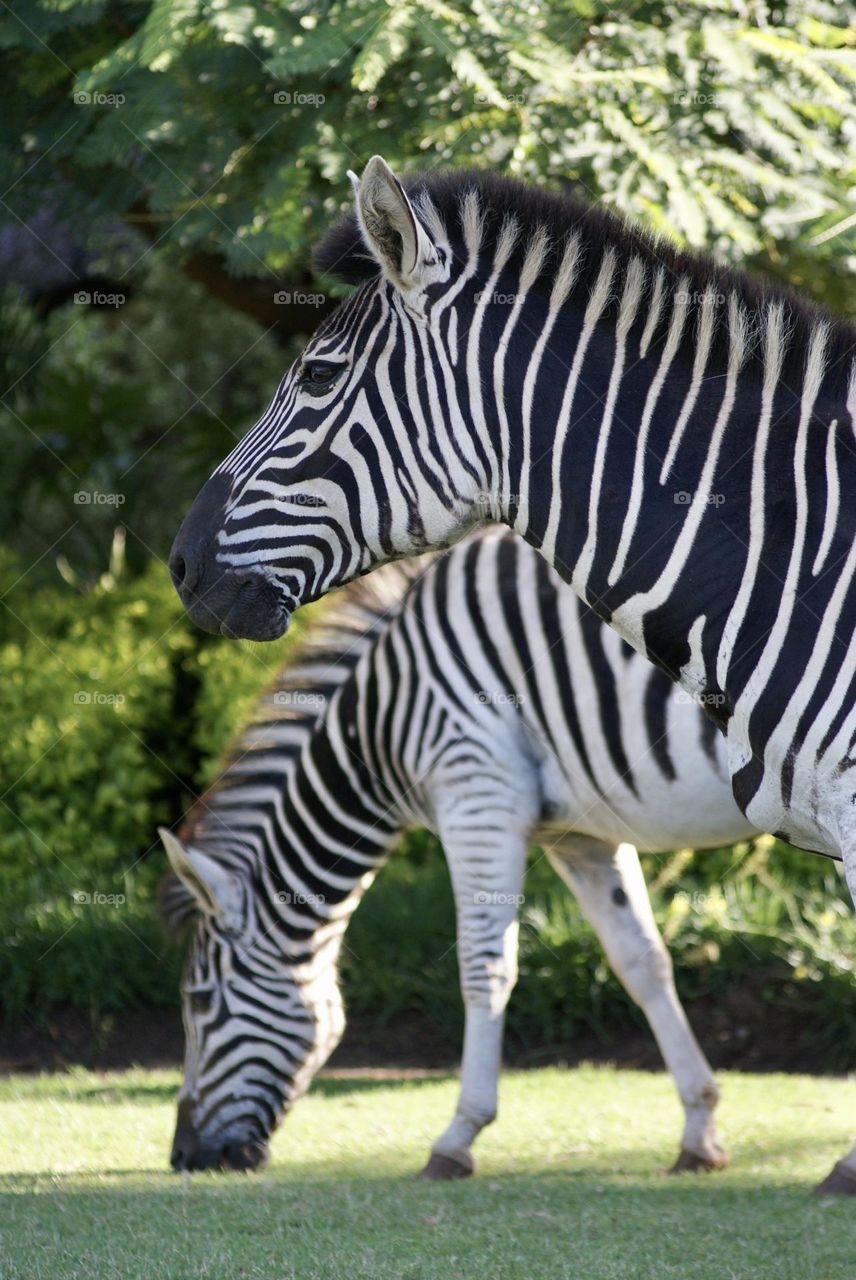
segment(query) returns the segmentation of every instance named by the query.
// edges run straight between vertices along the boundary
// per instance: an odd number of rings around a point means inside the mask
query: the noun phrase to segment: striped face
[[[357,186],[358,215],[366,246],[378,263],[378,273],[345,302],[309,343],[302,357],[288,373],[267,413],[206,483],[179,531],[170,560],[174,582],[190,615],[203,629],[236,637],[273,640],[284,632],[294,609],[384,561],[452,542],[471,523],[485,480],[458,397],[456,286],[464,273],[436,225],[430,237],[391,171],[376,157]]]
[[[184,1073],[171,1161],[174,1169],[253,1169],[266,1162],[268,1141],[273,1129],[338,1042],[345,1021],[340,996],[332,982],[323,993],[298,980],[294,971],[271,963],[271,957],[252,945],[245,949],[223,935],[203,916],[193,940],[182,983],[182,1011],[186,1039]]]
[[[254,1169],[266,1161],[268,1140],[277,1122],[304,1090],[337,1043],[344,1029],[344,1012],[332,965],[316,976],[309,967],[287,962],[255,915],[255,893],[238,876],[198,849],[183,846],[171,833],[163,833],[171,864],[184,890],[183,904],[174,891],[167,911],[185,919],[189,901],[197,918],[182,981],[182,1008],[185,1033],[185,1062],[171,1162],[174,1169]]]

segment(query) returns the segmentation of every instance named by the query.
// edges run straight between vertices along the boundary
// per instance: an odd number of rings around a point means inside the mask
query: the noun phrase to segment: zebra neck
[[[837,573],[819,574],[851,551],[856,533],[856,464],[850,444],[856,413],[856,383],[846,362],[829,360],[827,326],[818,319],[803,354],[790,352],[782,304],[751,314],[735,294],[689,295],[651,283],[649,268],[632,259],[618,278],[614,256],[606,252],[586,298],[553,304],[545,295],[530,294],[509,334],[486,344],[481,380],[502,390],[496,406],[499,467],[498,489],[503,520],[543,553],[566,582],[637,649],[720,711],[724,723],[756,667],[758,634],[766,634],[786,580],[796,592],[810,587],[821,610],[833,589]]]
[[[336,963],[342,936],[352,914],[388,854],[402,823],[386,785],[362,755],[359,719],[365,710],[352,678],[335,696],[328,710],[305,745],[286,786],[275,838],[269,841],[262,866],[263,898],[275,920],[275,932],[280,949],[311,980]]]

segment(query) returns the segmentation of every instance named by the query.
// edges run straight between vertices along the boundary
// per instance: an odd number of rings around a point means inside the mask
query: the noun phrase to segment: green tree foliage
[[[447,0],[285,0],[157,0],[151,4],[118,0],[33,0],[6,11],[0,29],[5,96],[7,217],[24,218],[61,184],[63,213],[89,219],[121,213],[184,256],[198,249],[222,254],[233,272],[256,277],[273,269],[303,276],[311,241],[346,196],[345,172],[379,150],[401,168],[478,164],[544,182],[573,181],[661,232],[734,258],[758,255],[811,286],[823,262],[833,265],[825,280],[852,263],[854,236],[833,231],[847,219],[856,173],[856,30],[853,4],[816,0],[662,0],[614,8],[597,0],[451,3]],[[810,244],[814,267],[807,273],[803,255]]]

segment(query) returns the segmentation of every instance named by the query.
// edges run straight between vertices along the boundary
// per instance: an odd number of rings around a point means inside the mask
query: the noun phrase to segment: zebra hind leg
[[[856,1145],[836,1163],[831,1171],[815,1188],[816,1195],[856,1195]],[[843,853],[844,870],[854,905],[856,905],[856,843],[845,846]]]
[[[674,985],[671,960],[654,919],[637,852],[632,844],[611,845],[587,836],[567,834],[558,845],[544,848],[555,869],[570,887],[599,938],[615,974],[645,1014],[676,1085],[683,1105],[685,1120],[680,1152],[670,1172],[699,1172],[723,1168],[729,1160],[717,1137],[713,1113],[720,1097],[714,1076],[691,1030]]]

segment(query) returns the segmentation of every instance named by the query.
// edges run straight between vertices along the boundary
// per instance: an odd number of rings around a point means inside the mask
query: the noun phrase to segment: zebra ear
[[[193,896],[200,910],[213,919],[228,933],[238,934],[244,931],[247,916],[245,897],[240,879],[235,873],[225,868],[213,858],[192,846],[187,847],[168,829],[160,827],[159,832],[172,869],[186,888]]]
[[[426,281],[426,269],[438,264],[437,250],[418,218],[402,186],[382,157],[376,155],[369,160],[360,179],[349,172],[355,196],[358,221],[366,244],[386,275],[397,288],[406,291],[422,288]]]

